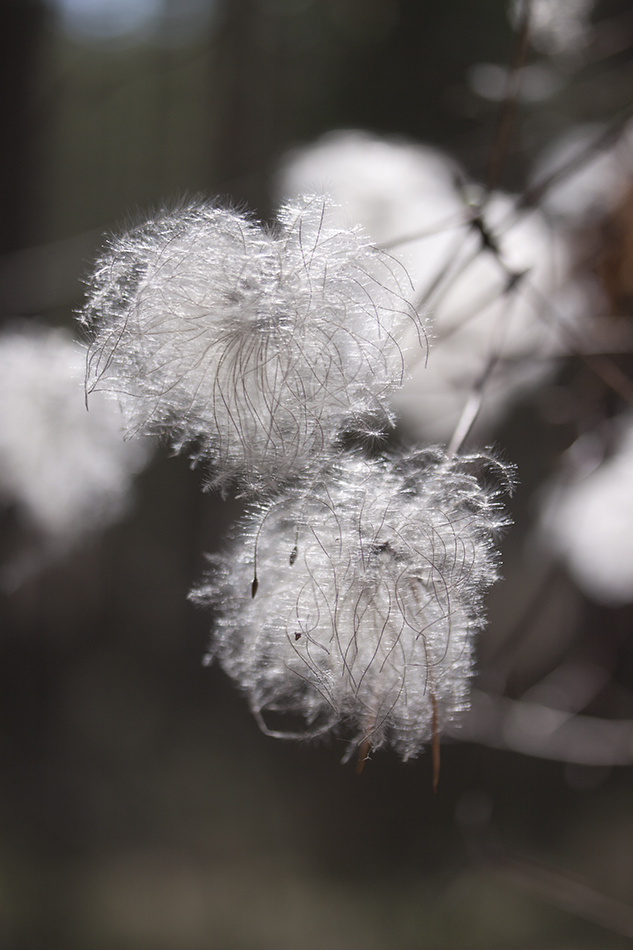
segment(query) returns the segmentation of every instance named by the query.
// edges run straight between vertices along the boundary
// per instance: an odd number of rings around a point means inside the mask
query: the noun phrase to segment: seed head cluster
[[[251,498],[251,511],[228,552],[215,560],[209,577],[191,597],[216,611],[217,621],[211,653],[245,692],[261,728],[270,735],[304,737],[335,732],[350,741],[349,749],[392,745],[405,759],[414,755],[467,705],[474,635],[482,623],[482,593],[497,577],[492,537],[503,522],[495,494],[483,489],[467,468],[472,461],[451,459],[439,448],[374,458],[359,452],[369,435],[384,437],[395,418],[395,396],[405,378],[405,340],[418,354],[425,345],[425,321],[418,315],[404,266],[374,247],[359,227],[345,228],[330,197],[299,197],[281,208],[275,228],[267,229],[239,212],[201,203],[164,213],[113,241],[98,262],[82,319],[95,330],[88,363],[88,389],[116,392],[131,432],[156,433],[210,466],[210,484],[226,490],[231,483]]]
[[[306,475],[269,505],[255,507],[232,551],[215,562],[210,581],[194,593],[194,600],[212,605],[218,614],[212,654],[246,693],[262,729],[271,735],[301,737],[337,732],[352,740],[351,750],[367,742],[373,749],[389,743],[406,759],[416,754],[446,722],[451,721],[467,707],[474,634],[482,625],[481,594],[498,576],[491,540],[503,521],[495,496],[483,490],[463,461],[450,461],[438,450],[426,450],[377,461],[349,455],[332,462],[315,478]]]
[[[246,492],[275,487],[313,461],[343,429],[374,430],[392,419],[387,397],[403,383],[404,363],[401,341],[405,333],[423,336],[421,323],[403,291],[406,271],[372,246],[360,231],[325,225],[327,198],[307,198],[286,205],[279,213],[276,229],[267,230],[241,213],[207,204],[198,204],[163,214],[113,240],[96,267],[82,319],[96,328],[89,364],[88,387],[117,392],[131,431],[161,433],[175,446],[211,463],[211,483],[221,486],[236,478]]]

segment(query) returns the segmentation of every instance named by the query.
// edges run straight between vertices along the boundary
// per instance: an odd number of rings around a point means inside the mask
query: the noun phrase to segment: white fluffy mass
[[[123,441],[121,416],[117,406],[103,397],[96,399],[87,412],[84,391],[86,351],[64,331],[37,329],[32,326],[22,331],[5,331],[0,337],[0,501],[15,510],[26,532],[34,537],[34,545],[4,567],[1,580],[8,586],[18,583],[50,553],[67,548],[87,532],[111,522],[124,511],[132,477],[146,462],[147,446]]]
[[[194,600],[216,608],[218,616],[211,652],[248,695],[253,712],[266,734],[301,739],[336,731],[352,741],[351,751],[365,743],[374,749],[389,743],[406,759],[418,753],[431,736],[467,708],[473,659],[473,636],[482,624],[482,591],[498,577],[491,539],[504,521],[493,492],[482,489],[467,469],[470,460],[451,460],[433,448],[392,459],[369,460],[353,455],[338,458],[312,478],[307,475],[268,506],[256,506],[229,554],[216,560],[210,581],[192,595]]]
[[[421,232],[435,238],[441,234],[449,247],[452,229],[461,225],[464,218],[464,201],[458,186],[464,181],[464,174],[456,162],[438,150],[397,139],[383,139],[362,131],[350,130],[329,133],[313,144],[290,152],[283,162],[278,176],[277,189],[282,199],[308,192],[332,196],[333,202],[329,209],[334,225],[354,226],[361,222],[375,242],[382,245],[411,237],[419,246]],[[415,269],[417,255],[403,242],[397,254],[406,261],[409,269]],[[438,263],[444,260],[443,247],[434,241],[425,249]]]
[[[633,417],[626,420],[616,452],[588,474],[570,483],[562,483],[550,491],[545,504],[542,520],[545,537],[551,549],[562,558],[574,580],[587,595],[600,603],[615,606],[633,601]]]
[[[89,388],[117,392],[131,431],[163,433],[178,449],[186,445],[193,457],[207,459],[212,467],[211,484],[222,486],[235,477],[247,492],[273,488],[314,460],[345,429],[372,430],[390,420],[388,397],[404,380],[403,339],[407,332],[417,340],[422,327],[402,288],[406,275],[393,259],[375,250],[360,230],[332,226],[330,203],[321,198],[295,200],[280,210],[276,229],[266,229],[239,212],[201,203],[164,213],[112,241],[97,264],[83,316],[96,329],[89,366]]]
[[[361,223],[377,244],[384,247],[407,268],[414,288],[410,299],[419,311],[428,314],[431,349],[409,357],[412,378],[393,400],[410,431],[431,441],[449,442],[473,394],[482,391],[478,410],[483,430],[493,424],[520,393],[539,382],[553,367],[553,357],[566,351],[564,324],[573,323],[585,305],[571,281],[569,256],[562,236],[554,231],[538,211],[517,212],[515,198],[495,192],[485,200],[482,190],[465,183],[465,175],[451,159],[434,150],[396,141],[385,141],[361,132],[338,132],[289,157],[282,169],[279,188],[286,195],[312,188],[335,195],[335,222]]]

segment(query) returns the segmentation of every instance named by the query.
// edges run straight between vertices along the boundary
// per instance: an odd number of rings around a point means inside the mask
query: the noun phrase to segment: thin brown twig
[[[438,788],[440,773],[440,743],[438,721],[438,712],[437,701],[435,695],[431,693],[432,715],[432,753],[433,775],[433,781],[432,785],[434,794]]]

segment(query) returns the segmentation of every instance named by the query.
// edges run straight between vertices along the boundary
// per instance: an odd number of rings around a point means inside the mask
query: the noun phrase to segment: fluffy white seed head
[[[388,743],[406,759],[418,753],[434,732],[467,708],[474,636],[482,623],[482,592],[497,576],[491,538],[503,521],[494,495],[482,489],[461,461],[450,460],[433,448],[391,460],[369,460],[354,456],[341,457],[312,479],[305,477],[270,506],[256,508],[230,554],[217,560],[209,582],[194,593],[193,598],[219,611],[211,652],[243,689],[264,732],[293,739],[338,731],[353,741],[352,749],[366,740],[374,749]]]
[[[193,456],[211,461],[214,484],[221,485],[236,476],[247,491],[274,487],[322,453],[344,427],[373,428],[389,419],[388,395],[403,382],[402,338],[414,322],[416,337],[421,327],[401,288],[407,274],[390,258],[374,249],[362,232],[328,225],[328,202],[308,197],[284,206],[279,215],[277,229],[270,231],[237,212],[201,203],[159,216],[113,241],[97,265],[84,314],[85,321],[97,327],[89,367],[89,388],[117,391],[131,430],[164,433],[177,448],[188,445]]]
[[[50,554],[68,548],[87,532],[113,521],[125,509],[132,477],[146,463],[148,444],[124,442],[123,423],[117,404],[100,395],[86,411],[84,388],[86,350],[63,331],[38,329],[32,326],[28,330],[6,332],[0,335],[0,501],[16,509],[21,524],[34,542],[3,568],[2,580],[8,587],[18,583]]]
[[[522,392],[539,383],[554,366],[553,357],[567,351],[559,324],[574,323],[585,309],[584,298],[570,279],[570,260],[565,241],[537,211],[515,213],[515,199],[498,192],[487,198],[479,215],[477,203],[484,196],[449,157],[433,150],[396,141],[382,140],[360,132],[338,132],[290,156],[283,165],[279,190],[288,195],[307,188],[322,189],[336,195],[338,220],[362,224],[377,243],[388,246],[390,253],[406,267],[412,282],[411,301],[429,317],[430,353],[409,347],[408,363],[412,378],[395,395],[394,404],[412,435],[434,442],[448,442],[472,394],[484,379],[479,430],[489,429]],[[491,240],[488,247],[483,240],[482,229]]]

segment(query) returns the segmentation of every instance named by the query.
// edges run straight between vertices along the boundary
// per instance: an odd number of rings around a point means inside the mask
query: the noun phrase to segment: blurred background
[[[0,949],[5,950],[295,950],[299,948],[482,950],[625,948],[633,935],[633,595],[593,597],[555,555],[542,556],[536,540],[544,490],[585,435],[601,459],[617,455],[618,427],[632,401],[633,167],[625,163],[616,199],[599,195],[590,216],[556,225],[567,230],[576,268],[589,275],[597,335],[576,340],[545,380],[516,402],[484,440],[518,469],[519,487],[509,506],[515,525],[503,541],[503,579],[489,597],[489,626],[482,636],[473,716],[443,744],[440,786],[433,795],[430,754],[403,764],[391,751],[376,752],[360,777],[342,759],[343,744],[288,744],[261,735],[244,699],[218,667],[202,665],[213,619],[185,599],[204,570],[204,553],[220,549],[242,505],[201,492],[202,474],[160,446],[129,466],[136,475],[126,503],[56,546],[19,491],[26,474],[2,487],[0,629]],[[534,2],[528,30],[524,8],[498,0],[0,0],[0,303],[6,334],[37,327],[82,338],[73,316],[103,236],[190,196],[219,197],[268,221],[275,210],[278,170],[285,154],[334,129],[357,129],[438,147],[460,163],[468,177],[545,205],[546,189],[534,188],[534,170],[559,135],[592,129],[579,162],[617,147],[627,133],[633,85],[633,10],[625,0]],[[34,450],[35,480],[42,484],[52,457]],[[556,182],[572,178],[577,161],[564,160]],[[6,395],[8,419],[24,418]],[[34,448],[26,420],[19,438]]]

